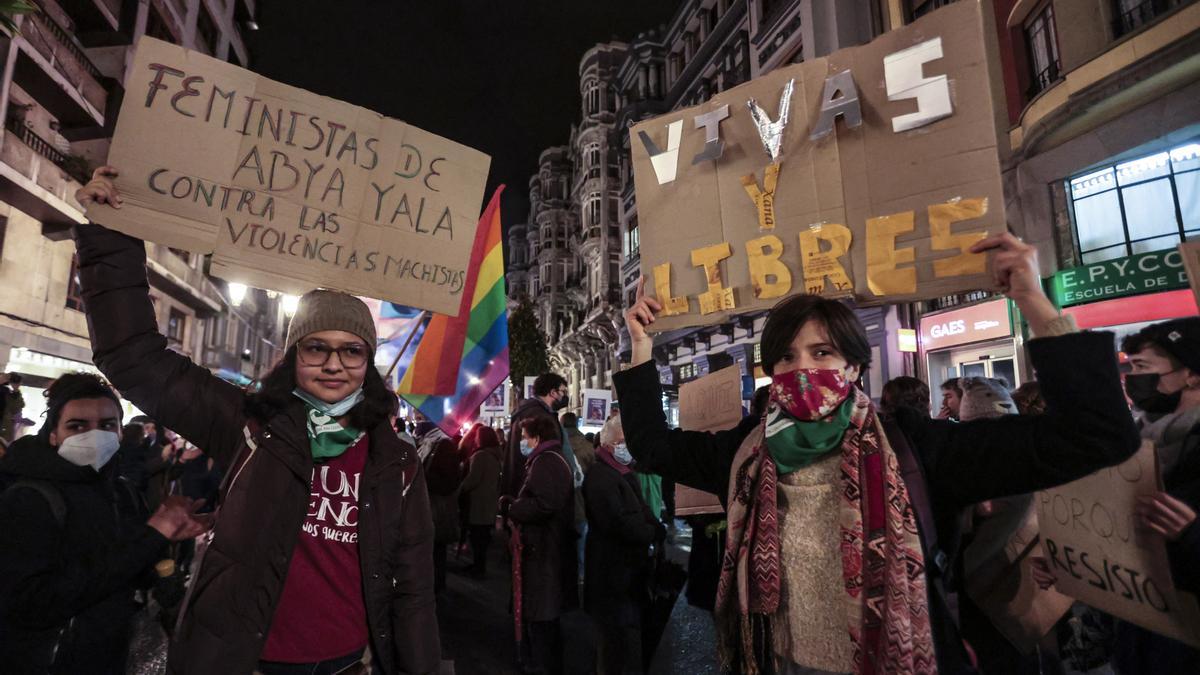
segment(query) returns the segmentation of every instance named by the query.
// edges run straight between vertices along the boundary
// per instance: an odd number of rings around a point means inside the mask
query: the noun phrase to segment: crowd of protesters
[[[541,373],[503,431],[478,423],[464,433],[396,419],[397,400],[372,365],[377,333],[366,305],[352,296],[318,289],[303,296],[289,324],[283,360],[251,390],[228,383],[169,348],[154,319],[143,242],[89,223],[76,228],[80,281],[98,375],[68,374],[49,385],[41,430],[13,441],[13,423],[23,407],[17,375],[0,377],[4,454],[0,461],[0,671],[18,673],[126,673],[141,613],[155,612],[171,673],[436,673],[443,667],[436,613],[452,552],[469,553],[469,576],[507,579],[516,661],[520,673],[642,673],[649,668],[668,608],[682,586],[665,554],[675,523],[670,500],[676,484],[716,494],[725,514],[692,516],[687,601],[711,614],[717,637],[711,648],[725,671],[743,674],[1200,672],[1200,651],[1079,603],[1039,639],[1019,640],[998,627],[1022,622],[986,598],[994,581],[1016,573],[1000,549],[1031,520],[1033,493],[1126,461],[1144,441],[1155,445],[1164,488],[1139,500],[1136,522],[1165,541],[1174,583],[1183,590],[1200,593],[1200,531],[1193,526],[1200,503],[1200,317],[1153,324],[1123,339],[1124,367],[1118,362],[1111,332],[1079,332],[1042,293],[1035,249],[1007,233],[982,240],[972,250],[990,255],[996,282],[1029,323],[1028,355],[1038,379],[1011,391],[1002,380],[964,377],[942,382],[936,392],[912,376],[887,381],[876,403],[859,387],[872,359],[864,327],[845,303],[806,294],[785,298],[770,311],[761,337],[762,367],[772,382],[759,390],[736,428],[711,434],[668,426],[650,330],[662,307],[641,288],[625,316],[633,363],[613,377],[618,406],[596,437],[581,433],[565,378]],[[122,205],[107,166],[79,194],[80,201]],[[1037,559],[1034,574],[1042,593],[1057,582],[1053,567]],[[121,396],[147,413],[122,424]]]

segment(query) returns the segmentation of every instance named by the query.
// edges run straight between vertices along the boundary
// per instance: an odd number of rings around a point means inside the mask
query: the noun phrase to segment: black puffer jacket
[[[0,497],[0,670],[6,673],[124,673],[131,619],[136,611],[134,591],[153,582],[153,566],[165,552],[166,538],[145,523],[144,513],[137,512],[129,491],[122,488],[115,479],[116,465],[112,462],[101,472],[67,463],[42,439],[32,435],[16,441],[0,464],[0,487],[9,486]],[[51,493],[59,495],[65,508],[62,526],[43,492],[14,482],[31,480],[43,482]]]

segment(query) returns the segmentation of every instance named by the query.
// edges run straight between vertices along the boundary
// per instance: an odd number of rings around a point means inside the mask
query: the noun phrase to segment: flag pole
[[[389,369],[384,377],[385,381],[390,379],[397,366],[399,361],[410,345],[421,323],[429,312],[423,309],[417,316],[413,322],[412,327],[402,347],[398,352]]]

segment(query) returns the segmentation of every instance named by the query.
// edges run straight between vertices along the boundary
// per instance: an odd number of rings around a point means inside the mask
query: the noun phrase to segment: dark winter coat
[[[949,554],[957,550],[957,523],[963,508],[980,501],[1034,491],[1065,483],[1129,458],[1139,446],[1138,434],[1127,407],[1119,378],[1111,332],[1088,332],[1032,340],[1026,345],[1047,403],[1047,413],[1037,416],[1011,416],[960,423],[935,420],[901,410],[897,417],[898,426],[922,464],[941,550]],[[688,486],[717,494],[726,502],[733,458],[746,434],[745,427],[714,433],[692,432],[668,428],[661,404],[661,388],[654,363],[645,363],[613,376],[622,407],[622,423],[627,445],[641,467]],[[940,673],[972,673],[955,625],[943,601],[931,596],[930,608]]]
[[[122,488],[115,479],[116,465],[112,462],[99,473],[89,467],[79,467],[63,459],[38,436],[28,436],[16,441],[0,464],[0,489],[20,480],[48,481],[66,508],[61,527],[46,496],[33,487],[18,486],[7,489],[0,498],[0,671],[7,673],[123,673],[135,606],[134,591],[148,586],[153,577],[153,566],[166,552],[167,539],[146,524],[145,512],[138,513],[132,501],[133,491]],[[51,668],[56,643],[59,651]]]
[[[536,398],[524,399],[519,403],[517,409],[512,416],[509,437],[504,458],[501,488],[501,495],[515,497],[523,484],[526,460],[520,453],[520,446],[522,438],[522,426],[526,420],[536,416],[548,417],[554,419],[556,426],[558,422],[552,410],[544,402]]]
[[[313,462],[305,425],[305,404],[298,399],[274,417],[248,423],[244,392],[170,349],[158,329],[148,291],[143,242],[93,225],[78,227],[79,270],[96,365],[127,398],[161,424],[199,446],[225,470],[237,460],[229,486],[224,491],[214,537],[192,586],[191,602],[168,655],[171,673],[252,673],[259,659],[309,505]],[[435,673],[441,660],[433,590],[432,525],[428,496],[414,447],[400,440],[386,421],[368,431],[369,451],[360,486],[358,540],[364,599],[375,666],[383,673]]]
[[[585,549],[584,602],[589,613],[600,615],[614,612],[619,606],[640,603],[645,595],[649,545],[665,536],[665,528],[651,513],[640,493],[640,486],[634,473],[623,475],[599,458],[587,473],[583,486],[589,528]]]
[[[480,448],[470,457],[468,472],[461,486],[461,490],[468,500],[468,524],[475,526],[492,525],[495,521],[498,509],[501,463],[501,449],[496,447]]]
[[[438,435],[436,439],[425,437],[419,442],[423,445],[427,442],[434,447],[424,461],[426,480],[430,496],[432,515],[435,533],[435,545],[447,545],[459,541],[459,517],[458,490],[461,480],[457,446],[454,441],[437,430],[431,433]]]
[[[522,565],[523,585],[523,620],[531,622],[550,621],[558,618],[564,611],[578,607],[576,530],[574,526],[574,491],[572,475],[558,441],[545,441],[529,457],[525,467],[525,481],[509,509],[509,516],[520,528],[523,551]]]

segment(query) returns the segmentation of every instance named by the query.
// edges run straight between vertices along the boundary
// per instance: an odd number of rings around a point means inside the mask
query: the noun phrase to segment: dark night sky
[[[493,157],[485,200],[497,184],[505,182],[504,224],[525,218],[528,211],[528,178],[535,172],[538,153],[548,146],[567,143],[571,123],[580,118],[578,65],[583,53],[597,42],[632,39],[637,33],[667,22],[678,4],[670,0],[339,0],[262,0],[259,10],[259,31],[248,33],[254,70],[273,79],[365,107],[483,151]]]

